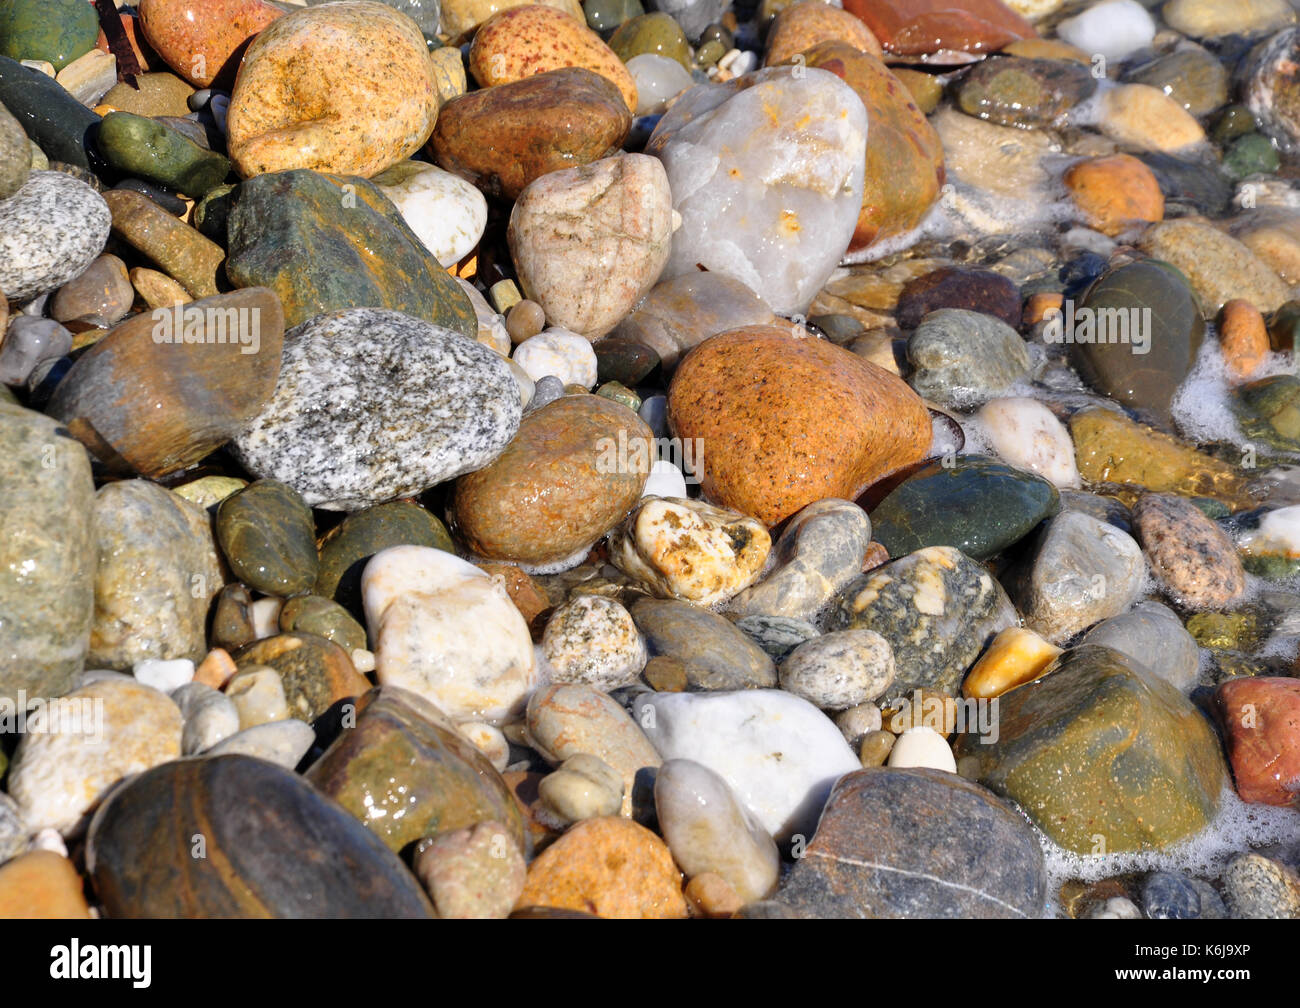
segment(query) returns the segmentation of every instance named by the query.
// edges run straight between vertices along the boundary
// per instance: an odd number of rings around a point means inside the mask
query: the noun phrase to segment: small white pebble
[[[168,694],[194,679],[195,667],[193,661],[186,659],[145,659],[134,664],[133,673],[137,681]]]
[[[500,729],[483,722],[465,722],[457,725],[458,732],[474,745],[489,761],[498,772],[504,772],[508,764],[509,756],[509,744]]]
[[[585,337],[559,327],[552,327],[518,345],[515,349],[513,358],[535,382],[548,375],[555,375],[566,385],[574,384],[590,389],[597,381],[597,358],[590,342]]]
[[[665,459],[660,459],[653,464],[643,492],[643,496],[655,496],[667,498],[687,498],[687,487],[684,475],[676,465]]]
[[[913,767],[926,767],[956,773],[956,765],[953,753],[946,740],[932,728],[925,726],[917,726],[904,731],[898,738],[890,753],[887,766],[900,768]]]
[[[261,639],[279,634],[281,631],[279,625],[279,615],[284,603],[282,598],[272,596],[256,600],[249,609],[253,629],[256,639]]]
[[[68,854],[67,848],[62,837],[57,830],[49,827],[38,832],[31,840],[30,849],[49,851],[66,858]]]
[[[375,655],[371,651],[363,649],[356,649],[351,652],[351,657],[354,667],[359,673],[364,674],[374,671],[376,666]]]

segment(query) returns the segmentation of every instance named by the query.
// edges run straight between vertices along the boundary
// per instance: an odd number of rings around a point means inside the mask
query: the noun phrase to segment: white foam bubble
[[[1171,414],[1182,436],[1199,443],[1224,442],[1244,447],[1250,442],[1242,431],[1231,408],[1231,382],[1214,328],[1207,325],[1205,338],[1193,368],[1176,393],[1171,404]],[[1294,373],[1295,365],[1288,354],[1272,353],[1267,356],[1252,377],[1261,378],[1273,375]]]
[[[1045,856],[1048,880],[1049,907],[1046,916],[1056,916],[1056,898],[1062,884],[1072,880],[1091,882],[1117,875],[1161,870],[1183,873],[1206,880],[1217,879],[1228,861],[1236,854],[1278,843],[1293,841],[1300,832],[1300,812],[1287,808],[1244,803],[1228,785],[1222,792],[1220,810],[1205,829],[1182,843],[1162,850],[1093,855],[1082,855],[1064,850],[1034,827]]]

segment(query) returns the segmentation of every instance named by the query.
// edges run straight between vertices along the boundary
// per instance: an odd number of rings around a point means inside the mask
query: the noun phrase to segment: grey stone
[[[1253,853],[1242,853],[1234,857],[1226,867],[1221,878],[1232,919],[1300,919],[1300,878],[1294,870],[1272,859]]]
[[[1024,340],[1006,323],[990,315],[962,309],[942,309],[926,315],[908,341],[907,354],[915,369],[909,383],[922,397],[943,405],[968,407],[985,402],[1029,376],[1031,364]]]
[[[235,733],[213,746],[206,754],[212,756],[236,753],[263,759],[291,770],[296,768],[315,742],[315,732],[306,722],[290,718],[254,726]]]
[[[180,709],[184,720],[182,739],[182,755],[191,756],[204,752],[239,731],[239,713],[234,703],[223,693],[204,683],[191,680],[168,694]]]
[[[4,105],[0,102],[0,200],[6,199],[18,191],[27,179],[32,163],[31,144],[22,127]]]
[[[109,235],[111,216],[107,203],[93,188],[63,172],[37,171],[31,173],[22,188],[0,203],[0,290],[11,300],[22,301],[57,288],[82,273],[101,252]]]
[[[52,419],[18,406],[0,403],[0,540],[0,697],[16,701],[17,691],[24,690],[29,697],[57,697],[70,690],[86,656],[94,607],[95,546],[94,527],[94,490],[90,463],[84,448]]]
[[[1126,613],[1104,620],[1087,633],[1080,643],[1105,645],[1124,654],[1186,694],[1197,684],[1199,667],[1199,647],[1176,614],[1166,606],[1156,601],[1143,601]]]
[[[519,392],[506,360],[486,347],[440,326],[389,310],[357,308],[315,317],[285,334],[281,375],[271,401],[233,445],[240,461],[256,476],[278,479],[297,490],[311,506],[332,510],[357,510],[386,500],[412,495],[491,463],[515,435],[522,415]]]
[[[546,375],[539,379],[535,383],[533,396],[529,403],[527,411],[531,413],[560,398],[564,395],[564,385],[561,379],[553,375]]]
[[[859,629],[832,632],[801,645],[786,658],[779,670],[781,688],[809,701],[822,710],[841,711],[880,698],[893,681],[895,670],[892,648],[881,635],[872,630]]]
[[[0,348],[0,382],[12,386],[23,386],[40,363],[66,356],[72,349],[72,334],[58,322],[48,319],[19,315],[12,319]]]
[[[773,687],[777,681],[776,669],[770,656],[725,618],[688,602],[642,598],[631,607],[633,619],[645,637],[650,657],[665,656],[679,660],[685,668],[690,690],[707,691]]]
[[[781,661],[800,645],[821,635],[817,627],[805,621],[775,616],[751,615],[735,620],[735,626],[739,629],[776,661]]]

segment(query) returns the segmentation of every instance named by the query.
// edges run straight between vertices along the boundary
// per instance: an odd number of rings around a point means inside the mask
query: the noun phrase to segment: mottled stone
[[[814,620],[830,599],[863,569],[863,562],[871,537],[871,522],[861,508],[849,501],[830,498],[807,505],[787,523],[775,546],[775,564],[771,572],[756,584],[742,591],[731,600],[728,611],[736,614],[773,616],[809,621]]]
[[[491,464],[457,481],[453,501],[453,529],[479,557],[541,565],[559,562],[590,546],[622,518],[639,498],[654,457],[650,431],[630,409],[601,396],[566,396],[525,415],[515,438]]]
[[[611,534],[609,548],[611,562],[648,591],[661,597],[685,599],[705,607],[724,601],[751,584],[763,568],[772,542],[767,531],[760,523],[736,512],[681,498],[649,498],[637,506],[620,527]]]
[[[957,309],[993,317],[1013,328],[1019,325],[1021,317],[1021,298],[1019,288],[1012,280],[993,271],[960,266],[943,266],[907,280],[899,294],[895,314],[899,326],[906,330],[915,330],[926,316],[943,309]]]
[[[1068,110],[1090,96],[1096,89],[1097,83],[1089,68],[1072,61],[1028,59],[1012,56],[986,60],[978,64],[962,79],[957,92],[958,105],[965,113],[1002,125],[1024,128],[1051,127],[1060,123]]]
[[[110,918],[429,918],[433,910],[408,869],[371,831],[293,772],[261,759],[240,755],[175,761],[141,775],[113,795],[92,822],[86,863],[100,901]]]
[[[745,326],[777,324],[778,320],[759,295],[739,280],[715,271],[683,274],[656,284],[647,295],[597,347],[598,357],[602,346],[617,338],[629,339],[650,348],[658,354],[665,373],[670,375],[683,354],[718,333]]]
[[[521,814],[504,782],[478,750],[462,737],[435,706],[407,691],[386,686],[366,695],[354,727],[346,730],[307,772],[306,779],[361,820],[395,852],[421,838],[468,827],[487,821],[505,824],[510,840],[523,850],[526,844]]]
[[[242,649],[234,656],[240,670],[260,667],[273,670],[279,678],[287,707],[286,715],[313,722],[341,700],[351,700],[365,693],[371,684],[356,671],[350,656],[338,645],[322,637],[303,632],[287,632],[264,637]]]
[[[696,86],[679,98],[660,120],[645,149],[663,161],[682,226],[674,236],[665,278],[695,273],[701,267],[740,279],[780,313],[805,311],[850,244],[861,207],[866,153],[866,110],[851,87],[824,69],[782,66],[746,74],[727,83]]]
[[[334,510],[355,510],[390,499],[414,494],[490,463],[518,431],[521,407],[517,387],[506,362],[491,350],[448,329],[392,310],[357,308],[319,316],[286,333],[280,377],[269,403],[233,442],[239,460],[253,475],[280,480],[298,491],[310,506]]]
[[[478,26],[496,12],[521,5],[522,0],[442,0],[442,30],[455,40]],[[577,0],[543,0],[544,5],[564,12],[580,22],[584,20],[583,9]]]
[[[658,919],[687,917],[687,908],[681,892],[681,879],[667,846],[649,830],[621,817],[604,817],[581,822],[549,847],[530,865],[524,889],[516,904],[517,908],[542,907],[577,910],[612,919]]]
[[[299,631],[331,640],[349,654],[366,648],[366,633],[359,623],[338,603],[319,596],[307,594],[298,594],[286,601],[280,611],[278,628],[287,633]],[[313,546],[313,569],[316,554]]]
[[[1146,494],[1139,499],[1134,509],[1134,523],[1137,537],[1148,557],[1154,572],[1170,595],[1178,604],[1194,609],[1221,608],[1240,596],[1246,588],[1244,568],[1234,545],[1226,533],[1186,498],[1162,494]]]
[[[1182,271],[1197,293],[1206,312],[1213,314],[1232,298],[1246,298],[1266,313],[1275,310],[1288,299],[1288,289],[1272,270],[1244,245],[1206,222],[1193,219],[1180,219],[1155,224],[1144,233],[1139,244],[1150,256],[1167,261]]]
[[[139,24],[147,41],[174,71],[198,87],[208,87],[218,82],[227,87],[233,82],[236,70],[246,50],[248,41],[283,13],[280,7],[258,0],[139,0]]]
[[[1256,47],[1249,55],[1241,69],[1244,85],[1243,91],[1246,105],[1265,134],[1285,153],[1294,153],[1300,143],[1300,108],[1297,104],[1297,54],[1300,50],[1300,29],[1292,27],[1279,32]]]
[[[1020,814],[983,788],[954,775],[930,769],[871,769],[860,770],[841,779],[832,790],[816,834],[776,896],[800,916],[824,918],[926,918],[1031,919],[1041,917],[1047,893],[1046,869],[1036,836]],[[960,831],[946,828],[955,819],[966,824]]]
[[[1300,380],[1289,374],[1276,374],[1245,383],[1233,390],[1229,403],[1243,432],[1252,444],[1261,444],[1285,453],[1300,451],[1300,425],[1297,421],[1296,403],[1300,398]]]
[[[782,662],[780,670],[781,688],[812,703],[822,710],[841,711],[880,697],[893,681],[895,673],[892,649],[882,636],[872,630],[844,630],[826,634],[798,646]]]
[[[365,179],[303,170],[260,175],[241,184],[229,218],[227,274],[236,287],[265,286],[277,291],[283,305],[287,327],[295,327],[320,314],[362,306],[395,310],[428,321],[474,339],[478,329],[476,314],[467,296],[432,256],[383,191]]]
[[[0,202],[0,288],[10,300],[23,301],[55,289],[82,273],[101,252],[109,232],[110,216],[103,198],[88,185],[63,172],[32,171],[18,191]]]
[[[38,731],[29,719],[28,730],[22,737],[8,775],[8,792],[18,803],[26,823],[33,830],[51,828],[68,835],[117,781],[181,756],[182,717],[176,705],[162,693],[127,679],[104,679],[75,690],[41,708]]]
[[[292,169],[306,169],[368,178],[418,152],[432,131],[439,107],[435,68],[422,34],[411,18],[381,3],[355,1],[297,10],[278,19],[258,34],[244,54],[230,102],[227,125],[231,158],[242,178]]]
[[[1146,566],[1141,549],[1133,539],[1118,528],[1082,512],[1068,508],[1055,517],[1033,544],[1024,561],[1008,580],[1012,597],[1025,618],[1026,625],[1053,643],[1061,644],[1095,623],[1127,611],[1145,590]]]
[[[502,919],[507,917],[523,889],[526,876],[526,866],[522,854],[502,823],[487,821],[465,829],[442,833],[435,838],[421,842],[415,854],[413,868],[428,892],[441,919]]]
[[[606,78],[618,88],[629,111],[637,108],[636,86],[626,66],[602,40],[581,21],[551,7],[531,4],[500,11],[488,18],[476,32],[469,52],[469,70],[480,86],[487,87],[510,83],[535,74],[570,66],[584,67]]]
[[[923,685],[952,693],[987,641],[999,631],[1018,624],[1019,617],[1003,589],[982,566],[953,547],[937,546],[923,549],[854,578],[839,594],[827,618],[827,630],[874,629],[891,645],[896,665],[896,692]]]
[[[284,329],[283,316],[275,293],[263,288],[253,288],[130,317],[81,355],[58,386],[47,408],[103,463],[156,478],[194,465],[247,427],[270,400],[280,370]]]
[[[662,656],[679,662],[688,689],[698,691],[715,691],[774,687],[777,683],[776,669],[768,654],[726,619],[706,609],[685,602],[642,598],[632,605],[631,614],[646,638],[648,653],[651,658]]]
[[[1227,905],[1233,919],[1300,919],[1300,877],[1294,869],[1280,862],[1256,853],[1239,853],[1229,862],[1221,877]]]
[[[83,0],[11,0],[0,13],[0,54],[16,60],[35,60],[49,62],[57,70],[61,70],[80,56],[94,49],[98,31],[98,19],[93,9],[88,9]]]
[[[95,571],[95,612],[86,664],[92,668],[125,669],[146,658],[188,658],[196,662],[205,655],[205,625],[209,602],[224,584],[207,514],[200,507],[142,479],[109,483],[96,494],[94,506],[98,561]]]
[[[555,171],[534,180],[521,192],[510,215],[507,238],[523,293],[542,307],[550,324],[574,331],[593,341],[607,334],[653,287],[668,260],[673,224],[672,194],[661,162],[641,154],[621,154],[583,166]],[[599,272],[602,283],[592,284],[590,278]]]
[[[883,57],[881,45],[863,21],[839,7],[817,0],[797,0],[780,9],[767,32],[764,64],[770,66],[785,62],[822,42],[833,41],[846,43],[861,51],[877,57]]]
[[[826,341],[773,326],[733,330],[708,341],[689,356],[677,370],[669,391],[669,422],[675,434],[682,439],[702,438],[707,447],[700,475],[702,489],[708,498],[773,525],[814,501],[832,497],[852,499],[876,481],[923,457],[931,439],[931,425],[921,400],[895,376]],[[828,428],[820,420],[829,415],[844,421]]]
[[[542,641],[542,650],[549,668],[552,682],[580,683],[608,691],[631,685],[636,682],[648,659],[646,643],[631,615],[618,601],[597,596],[578,596],[556,610],[547,622]]]
[[[22,126],[0,102],[0,200],[5,200],[21,189],[28,177],[32,160],[30,143]]]
[[[31,697],[60,696],[70,689],[87,653],[94,608],[95,547],[94,490],[89,461],[83,449],[53,420],[14,404],[0,403],[0,525],[5,531],[0,540],[0,694],[0,701],[17,705],[19,690]]]
[[[1054,842],[1074,852],[1087,853],[1101,849],[1108,853],[1167,847],[1201,830],[1216,813],[1224,778],[1223,760],[1211,728],[1199,711],[1169,684],[1109,648],[1089,644],[1066,653],[1037,681],[1000,696],[999,739],[989,745],[968,734],[958,740],[957,757],[969,760],[973,777],[1017,803]]]

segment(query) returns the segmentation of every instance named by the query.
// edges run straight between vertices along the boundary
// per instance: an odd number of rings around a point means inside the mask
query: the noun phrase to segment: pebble
[[[253,475],[281,481],[299,493],[309,506],[333,510],[356,510],[400,496],[411,495],[487,464],[500,454],[519,428],[520,402],[517,384],[502,357],[453,331],[394,311],[358,307],[320,316],[286,332],[279,382],[268,404],[234,441],[237,457]],[[345,411],[326,407],[341,400],[353,405]]]
[[[653,464],[642,494],[643,499],[648,497],[673,498],[685,498],[688,494],[686,479],[681,469],[670,460],[660,459]]]
[[[861,209],[866,150],[865,110],[853,89],[826,70],[771,67],[723,84],[701,85],[680,98],[658,124],[645,149],[663,161],[675,209],[682,218],[664,274],[667,279],[696,271],[698,265],[737,278],[763,297],[777,313],[803,312],[830,275],[851,239],[857,210]],[[781,143],[777,139],[780,121],[799,115],[804,128]],[[774,157],[792,165],[817,166],[816,171],[777,169]],[[767,179],[780,177],[780,186],[769,186]]]
[[[282,9],[261,0],[139,0],[139,24],[148,43],[172,69],[198,87],[211,87],[218,79],[227,84],[233,80],[236,67],[249,39],[283,14]]]
[[[182,717],[176,705],[164,694],[141,683],[122,680],[102,680],[69,692],[59,703],[43,708],[44,731],[29,731],[22,736],[8,774],[8,793],[18,804],[25,822],[32,831],[51,828],[67,837],[111,787],[124,778],[181,757]]]
[[[218,507],[215,524],[217,540],[236,578],[252,589],[265,594],[288,597],[310,590],[317,580],[318,561],[313,520],[310,509],[298,493],[284,484],[273,480],[257,480],[223,499]]]
[[[457,731],[475,747],[489,762],[498,773],[504,773],[510,761],[509,743],[500,729],[485,722],[462,722],[456,725]]]
[[[777,689],[748,689],[732,692],[651,694],[635,701],[634,713],[664,760],[688,759],[707,767],[726,781],[737,797],[778,842],[790,842],[794,836],[811,837],[821,808],[836,778],[861,766],[834,723],[807,701]]]
[[[175,74],[166,72],[148,72],[136,76],[138,90],[123,82],[116,84],[102,96],[102,103],[120,112],[150,117],[161,116],[185,116],[190,112],[189,101],[197,92],[184,80]]]
[[[750,585],[763,569],[772,543],[769,534],[760,522],[734,511],[679,497],[644,499],[609,537],[610,561],[643,588],[660,597],[684,599],[706,607],[723,602]]]
[[[1161,17],[1173,29],[1192,38],[1203,39],[1232,35],[1255,36],[1279,30],[1295,23],[1297,14],[1285,0],[1246,0],[1242,2],[1227,2],[1223,0],[1170,0],[1161,7]]]
[[[1063,650],[1047,641],[1032,630],[1020,627],[1010,627],[999,632],[967,674],[962,684],[962,696],[980,699],[992,699],[1040,677]]]
[[[681,878],[667,846],[654,833],[622,817],[601,817],[580,822],[541,853],[529,866],[524,888],[516,903],[517,908],[546,907],[587,912],[606,919],[667,919],[687,917],[687,907],[681,891]]]
[[[824,41],[842,41],[861,51],[879,58],[884,54],[879,42],[862,20],[836,6],[817,0],[797,0],[782,8],[777,14],[768,30],[764,62],[767,67],[785,62]]]
[[[684,688],[699,691],[714,691],[773,687],[777,685],[776,669],[769,654],[740,628],[710,610],[683,601],[640,598],[631,607],[632,616],[645,638],[650,660],[671,659],[685,682]]]
[[[441,7],[442,30],[453,39],[459,38],[478,26],[496,12],[520,5],[516,0],[443,0]],[[579,20],[583,21],[583,9],[576,0],[545,0],[543,5],[560,10]]]
[[[450,267],[474,251],[483,235],[488,215],[487,201],[479,190],[461,178],[434,166],[412,161],[402,161],[374,176],[372,181],[395,205],[406,223],[419,238],[426,250],[444,267]]]
[[[113,234],[142,255],[176,281],[195,299],[210,298],[218,294],[217,274],[226,256],[222,248],[179,220],[144,195],[131,190],[113,189],[102,197],[109,206]],[[251,283],[242,286],[255,286]]]
[[[892,649],[882,635],[870,630],[844,630],[825,634],[798,646],[780,663],[780,688],[810,702],[824,711],[843,711],[882,697],[893,681],[895,673]]]
[[[1097,83],[1089,68],[1069,60],[1031,60],[1013,56],[979,62],[962,81],[957,93],[958,106],[966,113],[1002,125],[1024,128],[1051,127],[1063,121],[1068,110],[1091,96],[1097,88]]]
[[[1190,47],[1161,57],[1128,75],[1127,79],[1135,83],[1150,84],[1166,92],[1194,116],[1200,118],[1209,115],[1227,103],[1229,96],[1228,72],[1214,56],[1200,47]]]
[[[30,377],[42,364],[62,358],[72,351],[73,336],[66,328],[51,319],[20,315],[11,321],[0,345],[0,381],[7,385],[17,387],[25,385]]]
[[[1147,150],[1187,154],[1205,141],[1205,134],[1195,118],[1175,100],[1159,89],[1145,84],[1122,84],[1101,94],[1099,127],[1102,132],[1119,143]],[[1110,2],[1128,2],[1128,0],[1110,0]]]
[[[1224,870],[1221,879],[1227,905],[1233,919],[1300,919],[1300,878],[1292,868],[1257,853],[1240,853],[1233,857]]]
[[[1014,40],[1035,36],[1036,32],[1030,23],[1009,7],[994,0],[968,0],[961,9],[965,16],[956,18],[940,4],[919,4],[912,0],[845,0],[844,9],[863,20],[890,56],[930,57],[929,61],[940,65],[970,62],[969,53],[979,54],[998,51]]]
[[[674,98],[694,84],[689,73],[678,61],[652,53],[643,53],[628,60],[628,70],[632,73],[638,94],[638,104],[635,112],[637,116],[662,114]]]
[[[1124,654],[1129,660],[1140,664],[1187,695],[1197,684],[1199,673],[1199,649],[1196,641],[1173,611],[1161,603],[1149,600],[1140,602],[1128,611],[1104,620],[1091,629],[1080,642],[1107,646]]]
[[[1084,512],[1067,508],[1055,516],[1033,543],[1029,552],[1010,580],[1010,592],[1028,627],[1054,644],[1061,644],[1101,620],[1126,612],[1144,593],[1147,561],[1139,544],[1123,531]]]
[[[944,737],[934,729],[924,724],[906,729],[897,739],[890,751],[887,763],[888,767],[907,768],[928,768],[955,774],[957,769],[952,751]]]
[[[28,178],[32,161],[31,145],[22,126],[2,103],[0,103],[0,200],[6,200],[20,190]]]
[[[1153,225],[1143,235],[1139,243],[1141,248],[1151,256],[1166,261],[1181,270],[1199,297],[1203,308],[1210,313],[1217,312],[1229,299],[1243,298],[1252,302],[1261,311],[1272,312],[1288,299],[1287,287],[1277,275],[1248,248],[1238,241],[1207,223],[1191,219],[1181,219]]]
[[[103,198],[91,187],[63,172],[51,171],[32,171],[23,185],[13,194],[0,202],[0,287],[11,301],[25,301],[41,294],[53,291],[84,272],[102,251],[109,233],[111,216]]]
[[[14,59],[43,60],[52,64],[56,70],[62,70],[76,59],[94,48],[98,30],[98,20],[93,10],[87,10],[82,0],[11,0],[0,17],[0,54]]]
[[[1246,589],[1245,572],[1235,547],[1225,532],[1185,498],[1162,494],[1146,494],[1139,499],[1134,510],[1134,528],[1155,574],[1174,602],[1192,609],[1222,608],[1240,596]]]
[[[542,651],[549,667],[551,682],[585,684],[608,692],[635,683],[648,659],[646,643],[631,615],[618,601],[597,596],[582,595],[575,598],[555,610],[546,625],[542,641]]]
[[[1141,888],[1142,906],[1147,919],[1195,919],[1200,917],[1201,898],[1193,880],[1185,876],[1170,872],[1158,871],[1150,874],[1143,880]]]
[[[195,663],[188,659],[145,659],[134,664],[132,672],[136,680],[161,692],[169,694],[194,679]]]
[[[512,359],[536,382],[549,375],[558,379],[565,385],[579,385],[589,390],[597,382],[597,360],[590,341],[582,335],[559,326],[553,326],[519,343],[514,350]]]
[[[1119,62],[1151,43],[1156,33],[1155,21],[1144,5],[1134,0],[1107,0],[1057,24],[1057,33],[1060,39],[1087,53],[1102,55],[1107,61]]]
[[[433,902],[440,919],[503,919],[507,917],[524,887],[527,870],[523,856],[514,842],[506,842],[506,829],[501,823],[481,822],[470,828],[446,833],[420,843],[415,854],[413,867]]]
[[[618,815],[623,803],[623,782],[620,774],[603,761],[589,754],[580,753],[566,759],[557,770],[543,778],[538,785],[540,795],[547,812],[555,817],[562,825],[567,826],[582,820]]]
[[[1080,478],[1069,433],[1063,423],[1039,400],[1026,397],[1006,397],[991,400],[979,409],[974,418],[979,432],[989,443],[995,454],[1012,467],[1034,473],[1046,479],[1059,489],[1080,487]]]
[[[476,567],[445,551],[419,546],[393,546],[376,554],[366,565],[362,583],[367,628],[375,644],[376,680],[416,692],[454,720],[483,720],[499,724],[522,712],[537,672],[528,626],[506,592],[503,584]],[[468,636],[462,632],[465,619],[472,619],[480,631]]]
[[[355,700],[370,689],[370,684],[356,669],[348,653],[327,639],[306,633],[279,633],[277,620],[281,599],[259,599],[254,610],[268,602],[274,604],[268,609],[265,629],[259,628],[257,641],[239,650],[235,657],[240,670],[263,666],[273,669],[280,677],[291,716],[314,722],[340,701]]]
[[[1163,220],[1165,207],[1164,197],[1154,174],[1142,161],[1126,153],[1082,160],[1068,169],[1063,178],[1072,200],[1085,221],[1092,227],[1111,237],[1116,237],[1137,227]]]
[[[1300,769],[1297,765],[1297,718],[1300,713],[1300,690],[1294,680],[1268,676],[1229,679],[1220,684],[1214,694],[1215,710],[1226,739],[1227,751],[1238,795],[1246,802],[1283,806],[1294,806]]]
[[[0,919],[89,920],[93,916],[83,892],[83,881],[72,862],[64,855],[46,850],[32,850],[5,861],[0,867]]]
[[[184,719],[181,744],[181,755],[192,756],[205,752],[240,730],[240,710],[229,697],[196,677],[183,683],[168,694],[180,710]]]
[[[239,718],[240,730],[288,719],[291,715],[283,683],[278,672],[271,668],[259,665],[245,665],[225,686],[225,695],[234,705]]]
[[[134,298],[134,292],[124,263],[116,255],[101,255],[89,265],[85,271],[62,286],[53,297],[50,304],[50,318],[59,322],[83,322],[103,328],[109,328],[119,321],[130,311]]]

